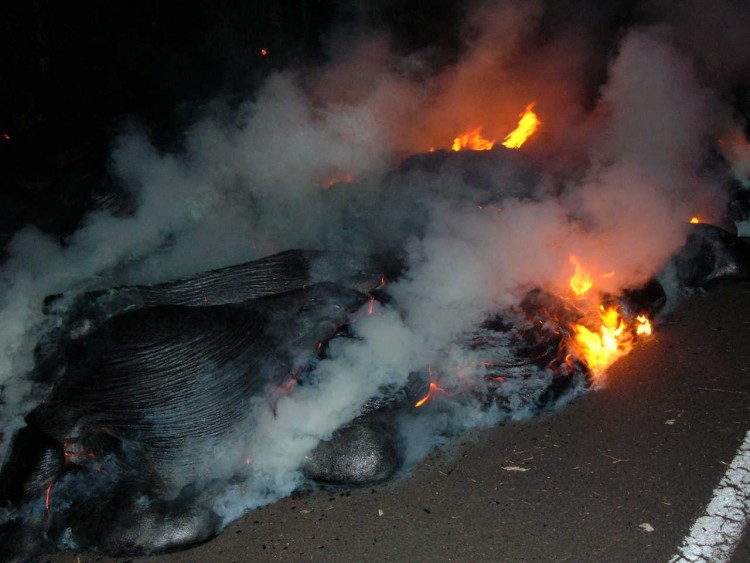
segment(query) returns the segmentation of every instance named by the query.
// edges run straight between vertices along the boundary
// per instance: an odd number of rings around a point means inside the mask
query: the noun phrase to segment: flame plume
[[[487,139],[481,135],[483,127],[477,127],[477,128],[460,136],[455,138],[451,149],[456,152],[464,149],[473,150],[488,150],[492,149],[496,141]]]
[[[653,332],[650,320],[644,315],[638,315],[631,326],[627,323],[616,305],[610,305],[606,307],[602,304],[596,312],[600,325],[594,329],[579,323],[572,323],[573,338],[570,342],[574,354],[590,369],[595,382],[600,380],[605,370],[619,358],[630,352],[638,335],[649,335]],[[575,271],[570,280],[570,286],[576,296],[580,297],[594,286],[591,277],[575,256],[571,256],[569,262],[575,266]]]
[[[520,148],[537,129],[541,123],[537,116],[533,111],[536,102],[531,102],[526,108],[524,112],[519,115],[520,119],[516,128],[504,138],[502,145],[507,148],[516,149]]]
[[[576,256],[572,255],[570,257],[570,263],[575,266],[575,271],[570,280],[570,286],[577,297],[583,296],[593,285],[592,279],[589,273],[584,270]]]

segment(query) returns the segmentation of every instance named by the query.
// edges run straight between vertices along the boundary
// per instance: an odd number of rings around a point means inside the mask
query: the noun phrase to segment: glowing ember
[[[484,138],[481,134],[483,127],[477,127],[477,128],[454,139],[452,147],[452,151],[458,151],[466,149],[471,150],[488,150],[492,149],[496,141]]]
[[[262,56],[266,56],[268,53],[269,52],[265,49],[262,49],[261,48],[260,53]]]
[[[570,286],[576,296],[581,297],[593,286],[593,282],[589,273],[584,270],[576,256],[572,255],[570,257],[570,263],[575,266],[575,271],[570,280]]]
[[[532,111],[536,102],[531,102],[526,108],[524,112],[519,115],[520,119],[517,128],[507,135],[504,139],[502,145],[507,148],[516,149],[520,148],[536,130],[541,123],[537,115]]]
[[[694,216],[690,219],[690,223],[695,224],[697,224],[701,222],[699,218],[700,217]]]

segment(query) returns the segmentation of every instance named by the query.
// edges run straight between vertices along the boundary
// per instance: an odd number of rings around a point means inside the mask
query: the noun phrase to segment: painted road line
[[[678,551],[668,563],[699,562],[723,563],[729,560],[742,535],[750,514],[750,430],[714,492],[714,496],[707,507],[704,515],[697,519]]]

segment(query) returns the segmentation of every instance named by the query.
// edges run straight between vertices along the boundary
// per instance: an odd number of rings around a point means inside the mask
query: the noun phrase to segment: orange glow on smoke
[[[343,175],[331,177],[325,181],[325,186],[330,187],[335,184],[344,183],[352,183],[353,179],[352,175],[348,174]]]
[[[520,119],[517,128],[507,135],[504,139],[502,145],[507,148],[516,149],[520,148],[535,132],[541,123],[538,117],[533,111],[536,102],[532,102],[526,108],[524,112],[519,115]]]
[[[585,271],[576,256],[571,255],[569,260],[575,267],[575,271],[570,280],[569,284],[576,296],[581,297],[593,286],[593,282],[589,273]]]
[[[483,127],[477,127],[477,128],[454,139],[452,147],[452,151],[458,151],[466,149],[471,150],[488,150],[492,149],[496,141],[487,139],[481,135]]]

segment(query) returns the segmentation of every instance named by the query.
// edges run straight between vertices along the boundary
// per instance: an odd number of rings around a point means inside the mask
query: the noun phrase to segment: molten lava
[[[429,400],[437,393],[445,395],[450,396],[454,395],[454,393],[450,393],[439,386],[435,381],[433,372],[432,367],[428,367],[428,371],[430,378],[430,382],[428,391],[426,395],[422,398],[416,402],[414,406],[418,408],[422,406]]]
[[[690,219],[690,223],[693,224],[698,224],[701,222],[699,218],[700,217],[694,216]]]
[[[471,150],[488,150],[492,149],[496,141],[487,139],[481,135],[483,127],[477,127],[477,128],[454,139],[452,147],[452,151],[458,151],[466,149]]]
[[[435,393],[446,394],[448,393],[434,382],[435,381],[430,382],[428,393],[421,399],[416,402],[414,406],[419,407],[423,406]]]
[[[45,490],[45,499],[44,501],[45,511],[49,516],[50,505],[52,490],[54,485],[54,481],[52,481],[47,487]]]
[[[517,128],[507,135],[504,139],[502,145],[507,148],[516,149],[520,148],[537,129],[541,123],[537,116],[533,111],[536,102],[532,102],[526,108],[524,112],[519,115],[520,119]]]

